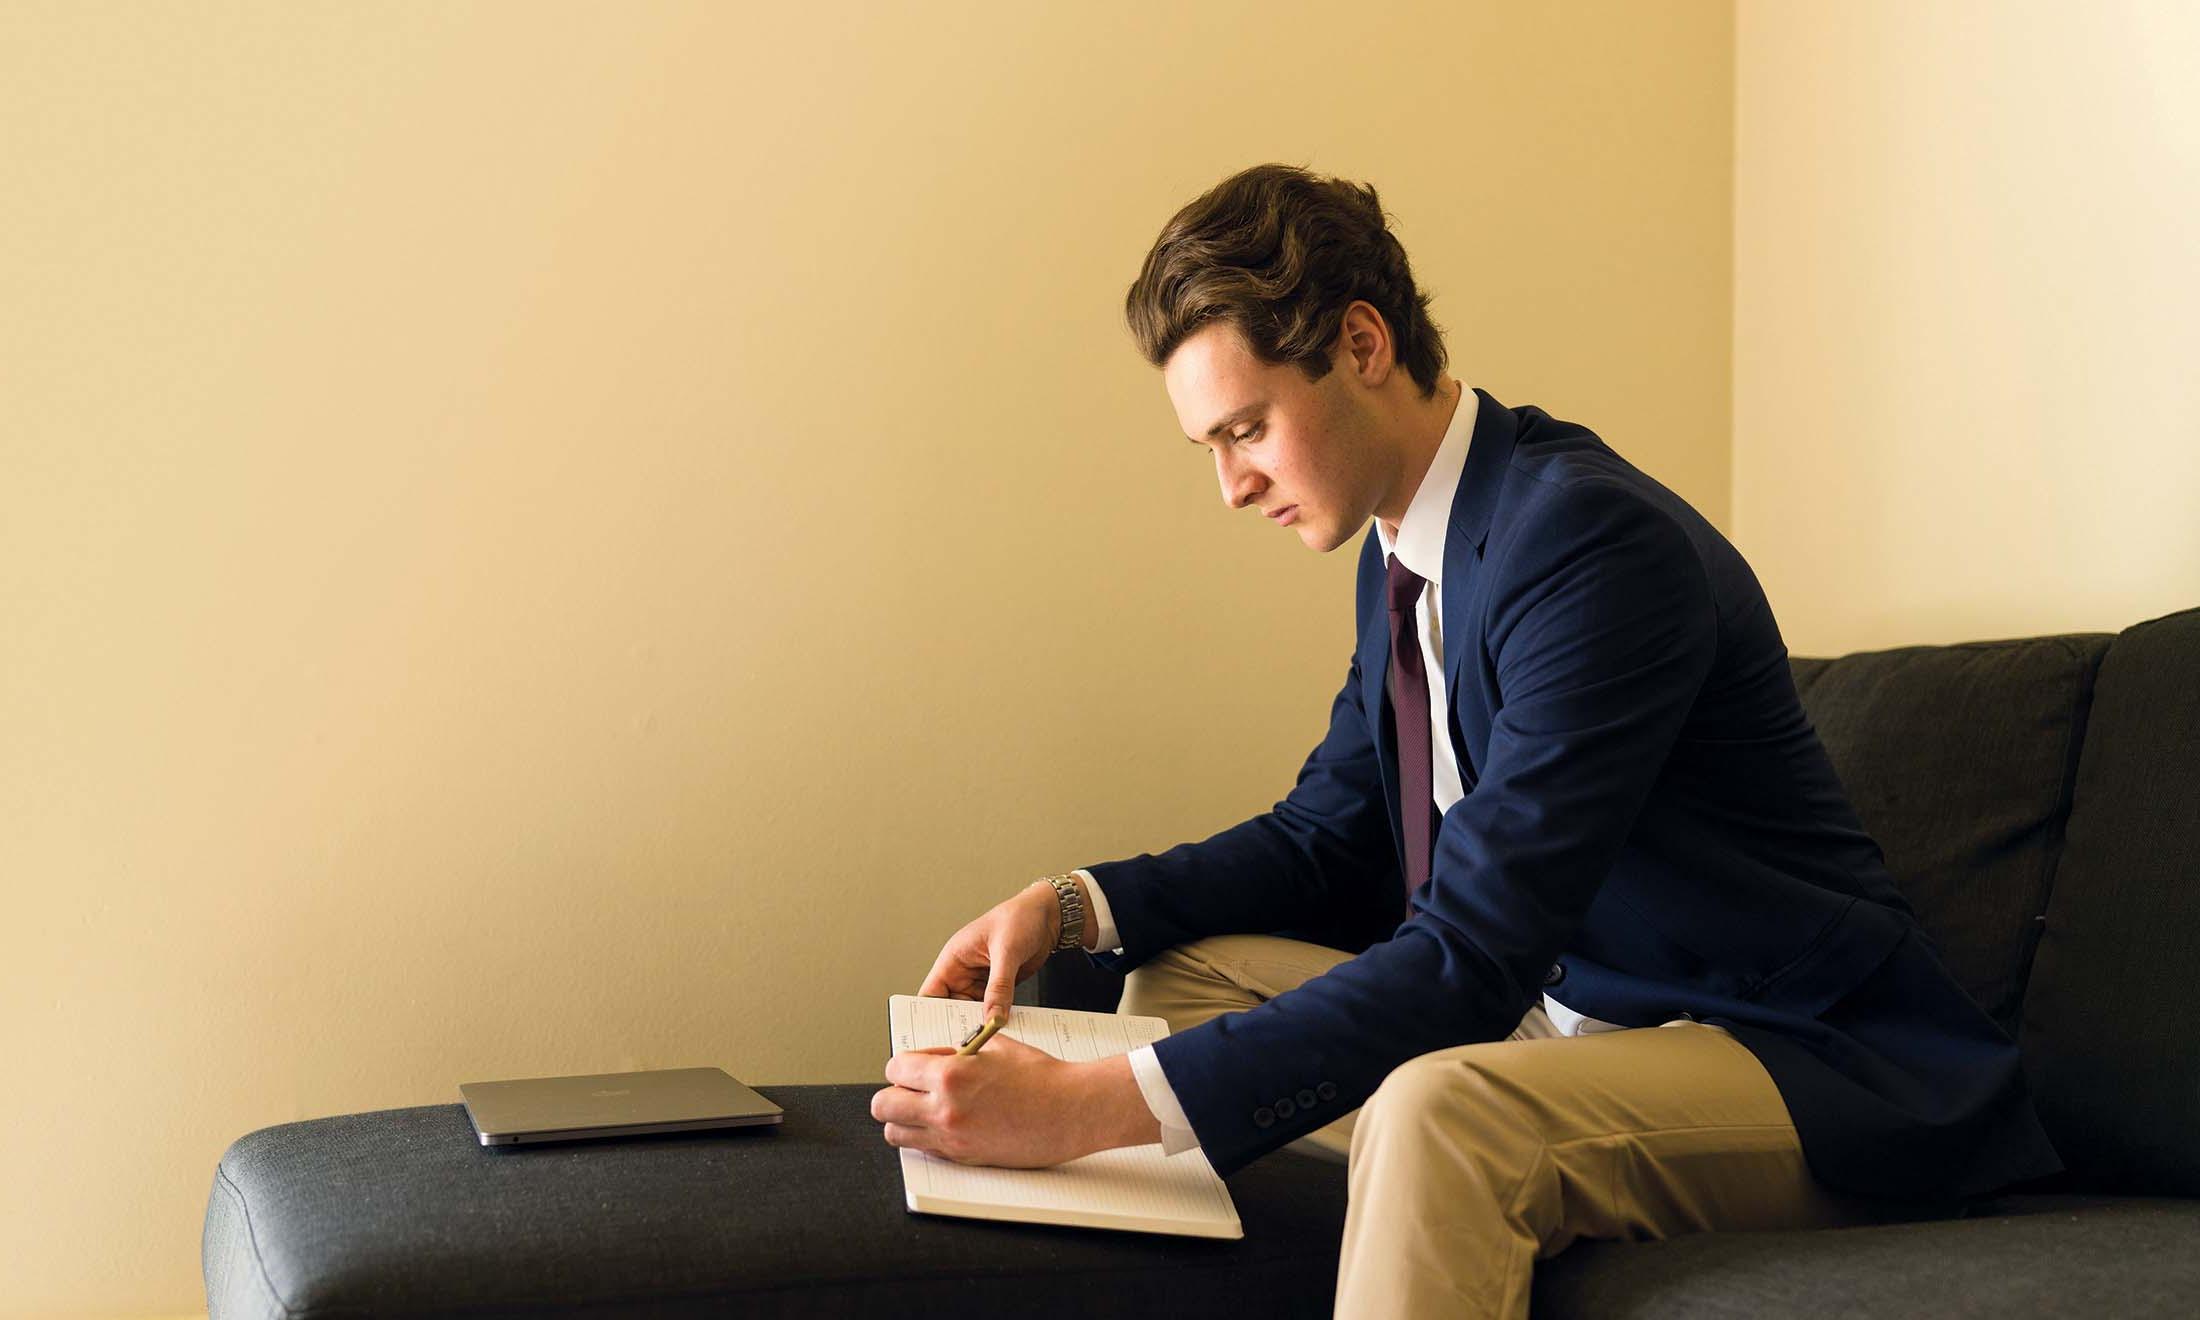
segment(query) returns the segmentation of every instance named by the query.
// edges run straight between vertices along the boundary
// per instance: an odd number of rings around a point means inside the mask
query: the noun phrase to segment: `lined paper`
[[[1104,1151],[1046,1169],[1008,1169],[962,1164],[904,1146],[900,1151],[907,1209],[919,1213],[1235,1239],[1244,1234],[1225,1185],[1199,1149],[1165,1157],[1159,1142]],[[1070,1062],[1087,1062],[1125,1053],[1167,1035],[1167,1023],[1161,1018],[1015,1005],[1001,1034]],[[983,1004],[977,1001],[895,995],[889,1001],[890,1039],[894,1052],[956,1045],[983,1021]]]

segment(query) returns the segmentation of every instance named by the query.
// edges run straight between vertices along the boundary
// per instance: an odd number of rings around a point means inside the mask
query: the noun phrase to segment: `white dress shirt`
[[[1439,447],[1400,523],[1395,542],[1378,520],[1376,530],[1385,557],[1394,554],[1426,584],[1416,607],[1416,625],[1429,687],[1433,793],[1438,818],[1465,795],[1457,759],[1449,737],[1440,612],[1440,587],[1451,506],[1464,468],[1479,401],[1473,390],[1461,383],[1459,401]],[[1145,1099],[1161,1126],[1164,1153],[1173,1155],[1198,1145],[1184,1112],[1150,1045],[1130,1053],[1131,1069]],[[1099,949],[1121,954],[1120,940],[1104,894],[1088,872],[1079,869],[1075,874],[1085,882]],[[1629,1029],[1578,1014],[1544,994],[1541,1003],[1556,1028],[1564,1036]]]

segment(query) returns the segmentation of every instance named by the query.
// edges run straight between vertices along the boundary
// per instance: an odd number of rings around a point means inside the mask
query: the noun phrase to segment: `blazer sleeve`
[[[1377,929],[1386,931],[1395,921],[1398,862],[1369,714],[1363,709],[1361,667],[1356,655],[1332,704],[1326,735],[1304,762],[1294,786],[1271,810],[1201,841],[1085,868],[1105,890],[1124,953],[1090,955],[1102,967],[1125,973],[1170,947],[1213,935],[1327,925],[1342,910],[1386,902],[1391,913]],[[1362,558],[1359,592],[1366,606],[1369,554],[1379,563],[1380,553],[1370,532]]]
[[[1215,1169],[1223,1175],[1363,1104],[1395,1066],[1431,1050],[1506,1038],[1540,993],[1543,975],[1574,935],[1625,841],[1712,666],[1718,642],[1717,608],[1708,576],[1684,528],[1642,495],[1606,482],[1557,487],[1513,524],[1521,530],[1473,571],[1495,573],[1479,625],[1500,696],[1479,779],[1441,820],[1428,883],[1395,934],[1324,975],[1248,1011],[1228,1014],[1156,1042],[1155,1051]]]

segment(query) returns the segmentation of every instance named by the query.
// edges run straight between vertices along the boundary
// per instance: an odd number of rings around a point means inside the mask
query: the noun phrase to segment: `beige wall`
[[[1737,22],[1733,537],[1761,576],[1793,653],[1829,655],[1873,647],[2117,628],[2200,602],[2200,88],[2200,6],[2166,3],[1873,2],[1814,5],[1741,0]]]
[[[198,1308],[198,1227],[215,1160],[231,1139],[263,1125],[376,1107],[452,1103],[463,1079],[715,1063],[754,1083],[880,1080],[884,997],[916,985],[952,929],[1038,873],[1204,836],[1287,790],[1348,661],[1350,552],[1318,558],[1248,513],[1231,517],[1120,322],[1121,295],[1166,216],[1231,170],[1275,158],[1375,182],[1397,217],[1464,380],[1582,422],[1722,521],[1728,493],[1731,10],[1723,3],[1345,9],[1263,3],[1178,5],[9,5],[0,12],[0,592],[9,622],[0,653],[0,1056],[18,1082],[0,1098],[0,1313],[111,1316]]]

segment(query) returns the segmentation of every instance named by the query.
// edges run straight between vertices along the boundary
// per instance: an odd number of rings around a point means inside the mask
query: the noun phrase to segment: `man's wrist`
[[[1089,1153],[1127,1146],[1156,1144],[1162,1141],[1161,1127],[1133,1074],[1128,1055],[1119,1055],[1074,1066],[1085,1071],[1079,1079],[1079,1092],[1094,1117]]]
[[[1050,882],[1042,879],[1033,881],[1026,889],[1027,894],[1035,892],[1039,895],[1034,901],[1043,904],[1044,923],[1047,934],[1046,945],[1051,950],[1060,943],[1062,920],[1059,897]]]

